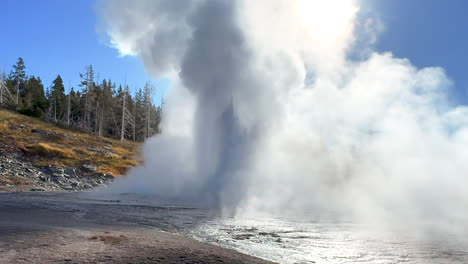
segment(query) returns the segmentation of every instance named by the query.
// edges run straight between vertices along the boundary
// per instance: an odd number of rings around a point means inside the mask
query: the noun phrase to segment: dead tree
[[[19,104],[19,91],[20,81],[18,76],[16,86],[16,107],[18,110]]]
[[[0,75],[0,106],[3,106],[6,100],[5,96],[9,96],[6,98],[11,99],[12,96],[8,88],[5,84],[4,80],[5,74],[2,72]]]
[[[71,107],[71,83],[69,80],[69,88],[67,102],[67,119],[66,117],[67,126],[70,127],[70,123]]]
[[[145,139],[150,137],[154,134],[154,130],[151,126],[151,113],[153,106],[153,102],[152,98],[153,94],[153,87],[149,81],[145,86],[144,91],[144,109],[143,118],[144,124],[143,131],[143,135]]]
[[[125,86],[122,98],[122,115],[121,126],[121,130],[120,137],[121,135],[121,140],[122,142],[125,138],[126,127],[126,123],[130,124],[134,129],[135,125],[135,121],[130,111],[127,106],[128,86],[125,85]]]

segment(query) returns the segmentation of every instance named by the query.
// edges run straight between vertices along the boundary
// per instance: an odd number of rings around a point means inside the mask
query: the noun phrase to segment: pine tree
[[[130,130],[133,135],[132,137],[134,138],[134,134],[135,122],[134,117],[131,110],[133,105],[133,101],[130,95],[128,86],[126,84],[122,95],[121,126],[120,138],[122,142],[123,141]]]
[[[53,110],[52,108],[53,113],[54,121],[57,122],[65,115],[66,111],[66,100],[65,89],[63,84],[63,80],[59,74],[53,82],[50,93],[53,100]]]
[[[100,106],[99,110],[99,127],[98,132],[99,130],[98,136],[107,136],[109,132],[109,124],[111,123],[111,119],[110,112],[112,111],[112,107],[114,103],[114,87],[111,80],[106,81],[105,79],[102,81],[100,94],[98,100]]]
[[[81,101],[82,96],[80,92],[75,92],[74,88],[72,87],[69,93],[70,107],[70,126],[76,126],[81,123],[80,122],[82,116],[82,112]]]
[[[159,126],[162,108],[154,106],[153,99],[153,86],[148,82],[143,89],[139,89],[133,97],[130,93],[129,88],[126,84],[115,89],[116,85],[110,80],[103,79],[99,84],[95,79],[95,74],[92,66],[87,66],[85,74],[80,74],[81,80],[79,86],[83,87],[80,91],[76,91],[69,85],[70,89],[67,95],[61,76],[57,75],[51,86],[44,90],[42,80],[36,76],[27,76],[23,59],[19,58],[7,79],[4,74],[0,74],[0,106],[15,109],[20,113],[43,118],[47,121],[51,121],[64,124],[70,127],[80,128],[85,131],[94,133],[99,136],[118,138],[122,140],[129,139],[136,141],[142,141],[156,133],[160,133]]]
[[[95,95],[94,91],[96,85],[94,79],[94,71],[92,65],[88,65],[90,66],[85,67],[86,71],[84,74],[79,74],[82,79],[80,86],[84,88],[82,93],[83,97],[83,114],[81,122],[81,127],[87,131],[91,131],[91,114],[93,106],[95,99]]]
[[[69,81],[69,91],[67,95],[66,96],[66,123],[68,127],[70,127],[71,121],[71,95],[72,87],[71,89],[71,84]]]
[[[24,95],[27,78],[26,72],[25,71],[26,67],[23,59],[20,57],[15,65],[13,65],[13,68],[9,75],[7,82],[7,86],[13,91],[11,92],[15,94],[15,105],[18,110],[20,107],[20,98],[23,94]]]
[[[143,90],[140,87],[137,92],[135,96],[135,105],[133,113],[135,122],[135,141],[144,141],[145,138],[144,135],[145,124],[143,116],[145,111]]]
[[[42,117],[46,111],[49,105],[49,103],[45,95],[43,86],[42,81],[39,77],[30,76],[27,82],[25,92],[24,101],[24,105],[25,103],[24,109],[20,110],[20,113],[36,117]]]
[[[143,94],[143,103],[144,109],[142,117],[142,121],[144,122],[143,135],[144,139],[151,137],[155,132],[152,126],[152,119],[154,116],[152,115],[153,109],[154,107],[152,98],[153,96],[153,91],[154,89],[151,83],[147,82],[144,89]]]

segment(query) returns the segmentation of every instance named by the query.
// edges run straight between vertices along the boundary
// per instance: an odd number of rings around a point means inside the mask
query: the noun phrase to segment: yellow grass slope
[[[70,166],[77,167],[83,165],[92,165],[97,167],[99,171],[115,176],[123,175],[127,169],[137,165],[137,155],[139,144],[132,142],[121,142],[117,140],[105,138],[100,138],[94,135],[63,128],[42,121],[38,119],[25,116],[6,110],[0,109],[0,153],[22,152],[28,156],[33,164],[37,166],[55,165],[60,166]]]

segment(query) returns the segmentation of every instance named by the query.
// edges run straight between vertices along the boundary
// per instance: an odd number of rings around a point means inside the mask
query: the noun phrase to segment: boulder
[[[50,135],[50,132],[43,130],[37,129],[33,129],[32,128],[31,133],[40,135],[45,137]]]

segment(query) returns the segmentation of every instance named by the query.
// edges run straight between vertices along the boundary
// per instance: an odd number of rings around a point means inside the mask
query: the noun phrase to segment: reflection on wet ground
[[[0,223],[11,221],[23,221],[15,218],[18,214],[17,210],[21,210],[34,216],[38,226],[43,221],[52,222],[58,226],[108,225],[128,227],[135,226],[178,233],[196,238],[200,240],[235,249],[241,252],[282,263],[468,263],[468,238],[463,239],[447,236],[434,238],[429,241],[416,239],[405,234],[377,234],[363,231],[362,227],[348,223],[328,223],[271,218],[241,219],[219,215],[216,211],[188,206],[178,206],[155,202],[153,198],[130,195],[117,196],[106,199],[99,199],[88,193],[11,193],[9,194],[0,194]]]

